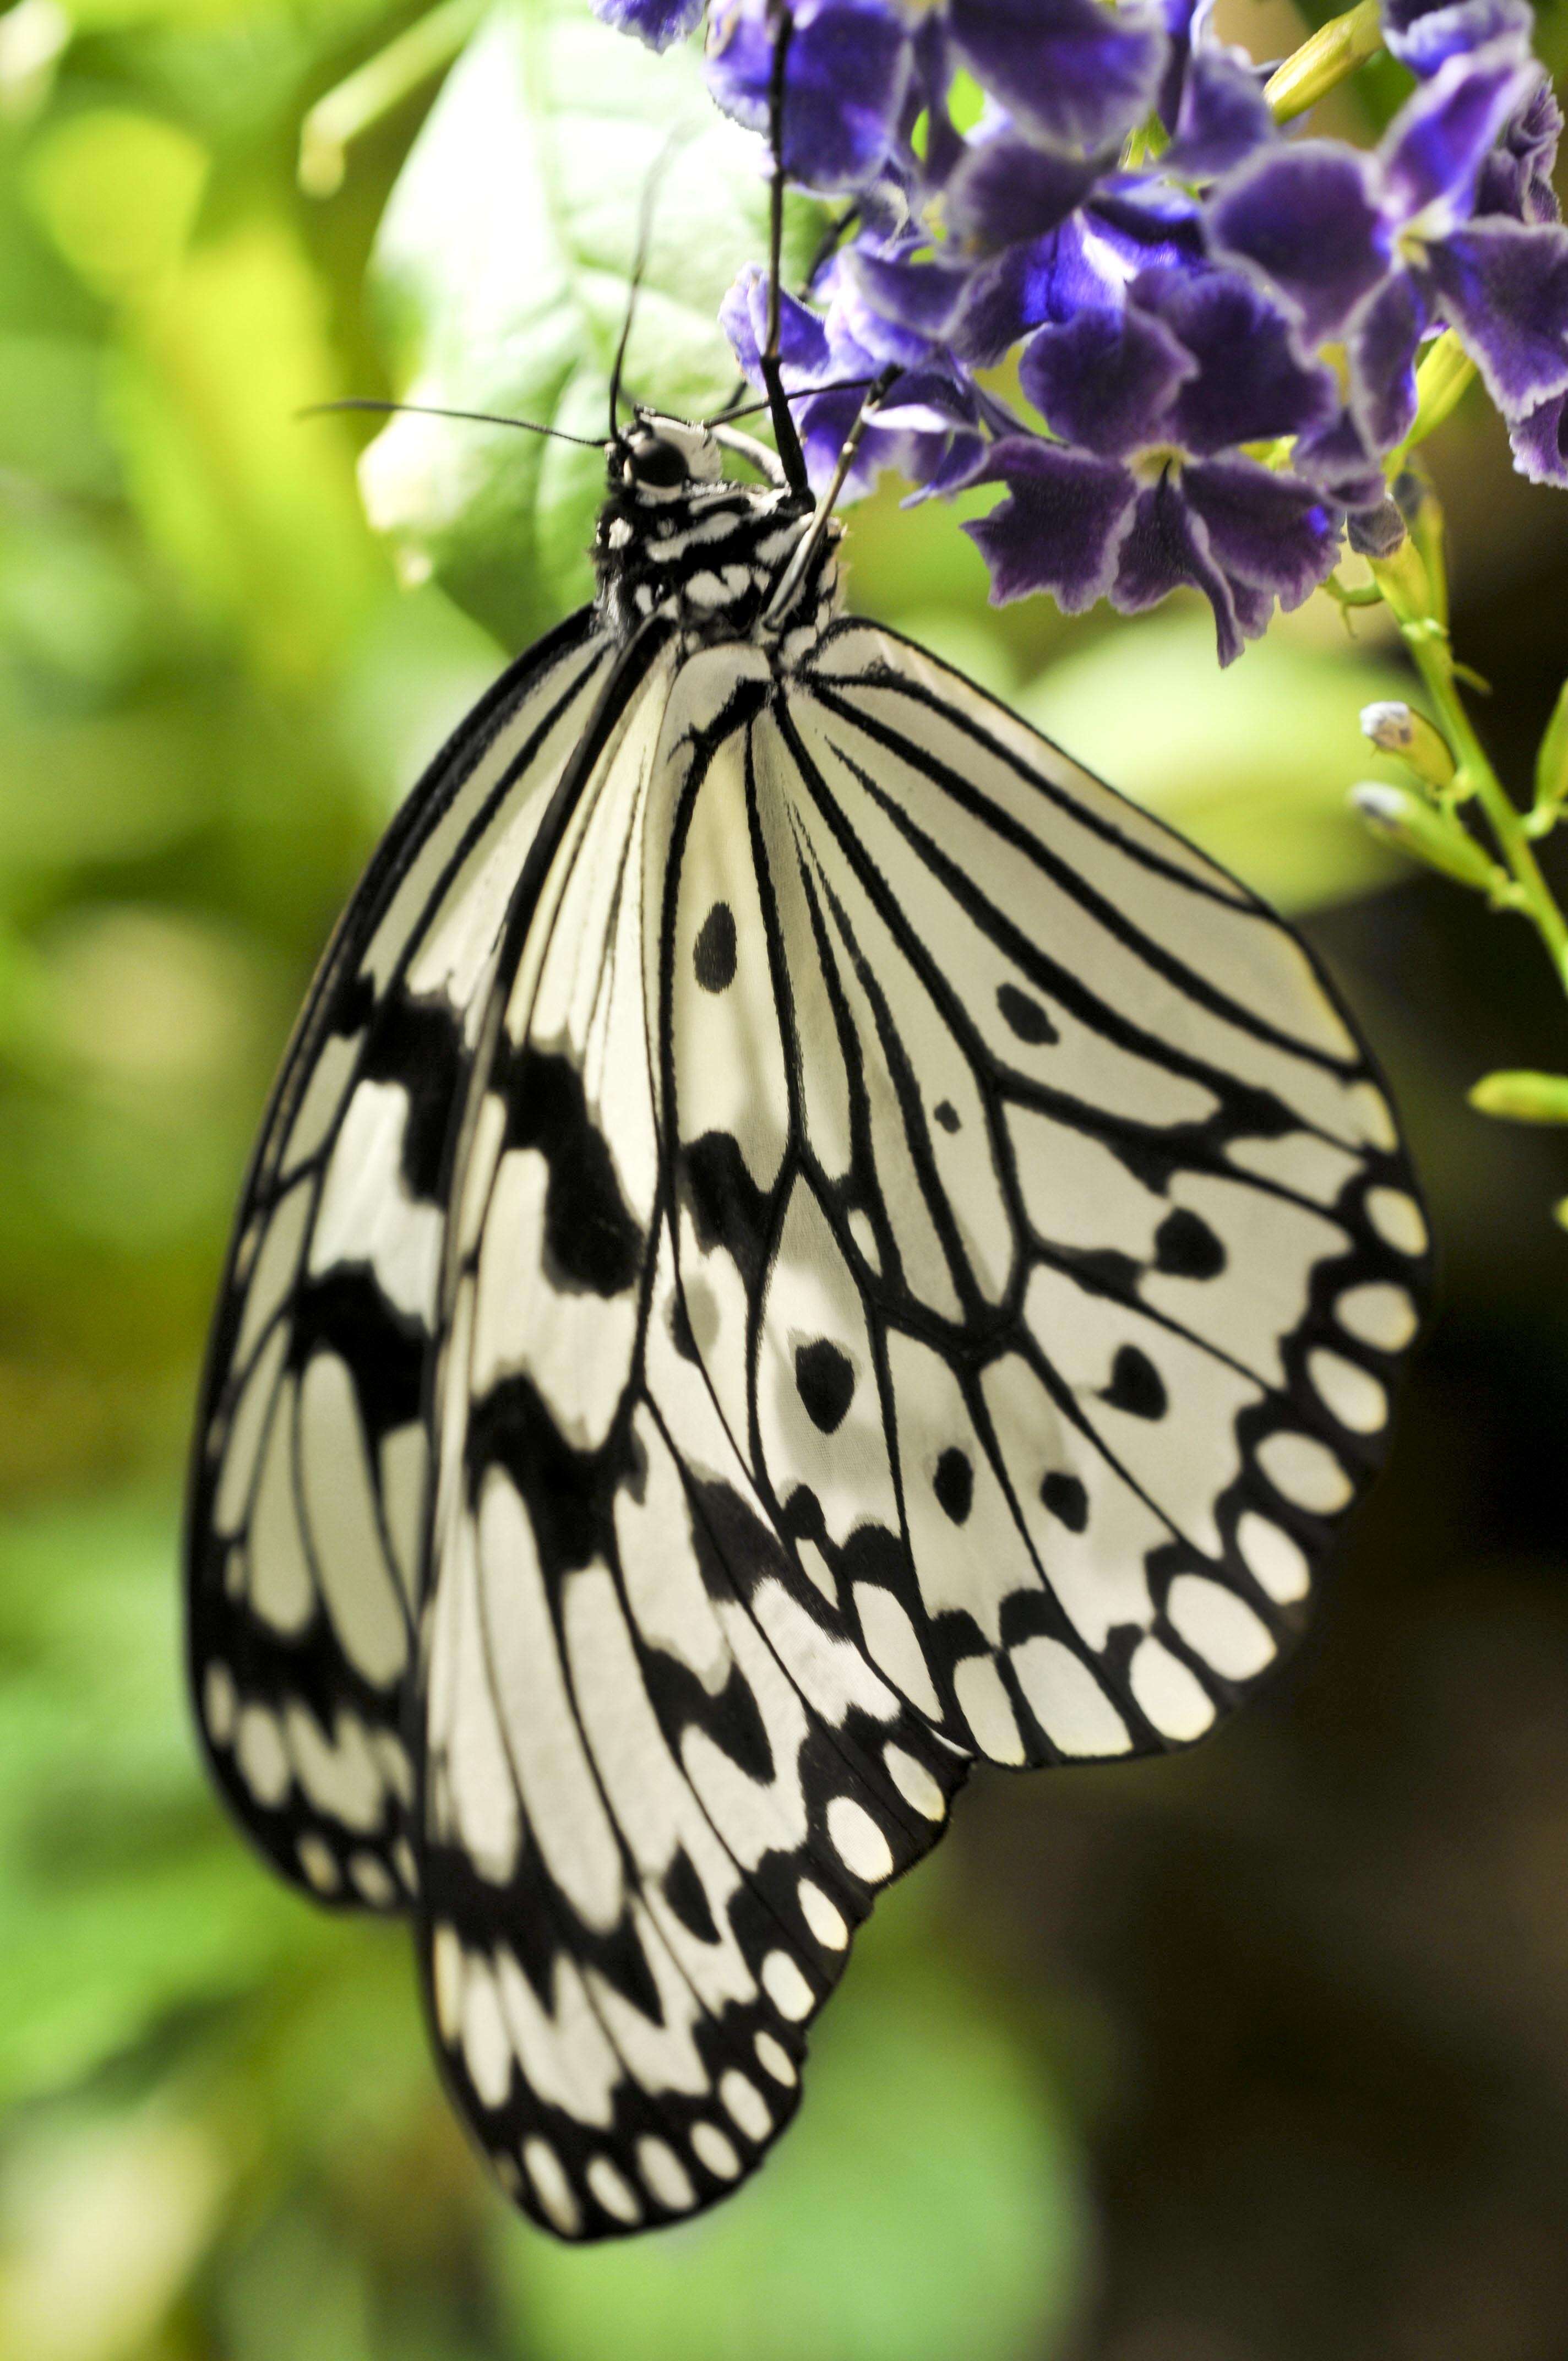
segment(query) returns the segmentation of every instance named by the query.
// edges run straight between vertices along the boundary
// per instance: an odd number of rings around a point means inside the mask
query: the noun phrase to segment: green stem
[[[485,14],[487,0],[443,0],[313,105],[302,124],[298,176],[301,187],[311,196],[333,195],[344,181],[347,146],[444,68],[463,47]]]
[[[1384,47],[1379,0],[1359,0],[1359,5],[1325,24],[1277,69],[1263,93],[1277,120],[1283,123],[1304,113]]]
[[[1447,631],[1435,613],[1427,569],[1409,543],[1390,560],[1375,562],[1373,570],[1435,708],[1435,715],[1460,764],[1456,784],[1473,791],[1477,807],[1483,812],[1513,884],[1512,906],[1530,917],[1541,938],[1564,991],[1568,993],[1568,922],[1556,904],[1532,849],[1524,817],[1504,788],[1472,724],[1460,694]]]

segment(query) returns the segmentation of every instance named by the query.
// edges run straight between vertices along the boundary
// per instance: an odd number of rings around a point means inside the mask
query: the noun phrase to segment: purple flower
[[[1262,93],[1264,76],[1245,51],[1215,40],[1212,28],[1213,0],[1165,0],[1165,20],[1169,47],[1157,109],[1170,140],[1161,159],[1162,170],[1188,181],[1203,181],[1236,166],[1259,145],[1272,144],[1279,135]]]
[[[1532,482],[1568,489],[1568,394],[1560,394],[1513,423],[1508,432],[1518,470]]]
[[[616,29],[635,35],[656,50],[662,50],[693,32],[703,16],[704,0],[590,0],[594,14]]]
[[[929,490],[944,490],[964,479],[981,457],[981,401],[967,376],[934,341],[908,331],[902,373],[864,434],[845,489],[850,499],[869,490],[883,469],[895,471]],[[833,301],[825,318],[786,295],[780,304],[781,362],[789,391],[808,397],[792,403],[811,480],[819,490],[828,482],[865,397],[866,382],[881,374],[890,356],[861,343],[855,333],[853,299]],[[760,266],[749,266],[736,280],[722,306],[720,318],[748,379],[761,384],[760,357],[766,330],[767,277]]]
[[[795,0],[794,30],[786,58],[783,142],[786,170],[797,182],[821,190],[861,188],[894,162],[922,109],[929,118],[926,173],[939,181],[961,148],[946,113],[946,93],[955,68],[964,65],[1003,107],[1021,137],[1037,145],[1116,146],[1152,107],[1167,53],[1166,38],[1151,0],[1126,0],[1114,8],[1096,0],[941,0],[922,16],[894,0]],[[710,18],[707,80],[718,104],[751,128],[766,129],[776,36],[766,0],[715,0]],[[643,12],[653,0],[607,0],[607,5]]]
[[[1167,40],[1157,10],[1138,0],[1111,9],[1096,0],[945,0],[945,22],[953,50],[980,83],[999,101],[1019,130],[1037,141],[1093,147],[1117,141],[1147,115],[1155,104],[1167,56]]]
[[[1529,48],[1534,17],[1527,0],[1381,0],[1384,38],[1390,52],[1421,79],[1433,74],[1452,58],[1471,53],[1502,38],[1513,38],[1524,50]]]
[[[905,18],[894,0],[796,0],[786,60],[782,127],[783,161],[792,181],[823,192],[858,188],[884,167],[897,134],[914,66],[914,45]],[[706,74],[711,93],[723,110],[759,134],[768,132],[777,35],[764,0],[717,0],[710,15]]]
[[[1553,222],[1561,217],[1552,181],[1564,117],[1544,69],[1538,70],[1535,85],[1506,126],[1497,143],[1483,163],[1478,181],[1475,209],[1477,215],[1504,214],[1523,222]]]
[[[1354,414],[1371,447],[1387,451],[1401,439],[1415,414],[1415,362],[1423,339],[1444,320],[1456,328],[1504,416],[1514,420],[1568,387],[1568,235],[1557,224],[1470,216],[1493,144],[1535,96],[1536,74],[1509,40],[1471,56],[1454,55],[1410,101],[1373,158],[1330,141],[1304,141],[1257,157],[1222,184],[1209,213],[1210,234],[1217,255],[1250,269],[1292,315],[1304,350],[1343,336],[1351,359]],[[1527,154],[1521,186],[1530,187],[1533,165]]]
[[[1019,366],[1023,387],[1058,440],[1014,433],[995,441],[974,479],[1003,483],[1008,495],[988,516],[967,526],[986,558],[998,600],[1049,589],[1066,611],[1080,612],[1105,595],[1124,613],[1145,609],[1185,584],[1203,591],[1215,613],[1220,661],[1228,664],[1264,629],[1275,604],[1299,605],[1332,568],[1341,520],[1312,484],[1263,465],[1241,446],[1321,427],[1337,409],[1332,373],[1298,358],[1286,320],[1238,273],[1214,270],[1197,276],[1166,265],[1138,274],[1121,309],[1086,310],[1033,337]]]

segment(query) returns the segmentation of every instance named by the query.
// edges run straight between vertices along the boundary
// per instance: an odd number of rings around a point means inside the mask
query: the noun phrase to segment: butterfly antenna
[[[450,420],[487,423],[519,429],[599,452],[604,447],[597,439],[578,436],[554,427],[505,415],[409,402],[350,397],[310,404],[294,413],[299,420],[333,412],[357,412],[382,414],[411,413]]]
[[[647,175],[641,198],[637,239],[629,283],[627,308],[612,367],[609,388],[609,433],[612,442],[619,434],[619,409],[623,373],[639,294],[647,267],[657,199],[664,174],[677,151],[693,135],[694,126],[678,125],[663,144]]]
[[[784,393],[783,400],[789,403],[818,399],[836,392],[866,390],[875,386],[885,391],[886,386],[883,379],[862,376],[799,388]],[[730,423],[769,411],[773,405],[767,398],[725,407],[703,422],[709,427]]]
[[[785,178],[783,132],[788,53],[795,31],[793,12],[787,6],[782,11],[774,43],[769,97],[769,134],[773,162],[770,195],[770,240],[768,301],[765,345],[760,358],[760,368],[780,458],[790,489],[799,495],[809,494],[809,480],[799,437],[784,390],[780,350],[783,233]]]

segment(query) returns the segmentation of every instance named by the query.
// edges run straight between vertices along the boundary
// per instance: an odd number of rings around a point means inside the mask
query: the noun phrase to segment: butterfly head
[[[594,547],[600,611],[615,636],[625,640],[656,612],[672,615],[688,645],[771,636],[766,622],[769,606],[812,516],[812,501],[785,486],[776,456],[727,423],[714,427],[639,409],[606,446],[609,482]],[[831,528],[818,564],[803,583],[797,619],[791,600],[791,620],[825,620],[837,605],[836,528]],[[740,483],[724,473],[725,456],[740,457],[764,480]]]
[[[609,447],[610,489],[652,509],[667,507],[722,480],[722,454],[715,435],[707,427],[656,413],[640,412]]]

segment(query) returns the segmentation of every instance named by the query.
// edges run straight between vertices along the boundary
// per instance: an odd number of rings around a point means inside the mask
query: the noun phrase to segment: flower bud
[[[1456,764],[1447,742],[1431,721],[1400,701],[1380,701],[1364,708],[1359,719],[1363,732],[1380,751],[1397,756],[1435,787],[1445,788],[1453,779]]]
[[[1409,536],[1386,556],[1368,559],[1376,583],[1400,625],[1424,623],[1433,614],[1434,603],[1431,577],[1414,536]]]
[[[1496,1071],[1477,1082],[1468,1094],[1470,1104],[1481,1113],[1504,1119],[1538,1124],[1568,1124],[1568,1077],[1522,1070]]]
[[[1501,873],[1453,815],[1405,787],[1383,782],[1365,782],[1351,790],[1352,803],[1374,833],[1398,846],[1403,851],[1475,890],[1490,894],[1501,880]]]
[[[1568,799],[1568,681],[1563,683],[1538,752],[1535,780],[1535,813],[1556,816]]]

